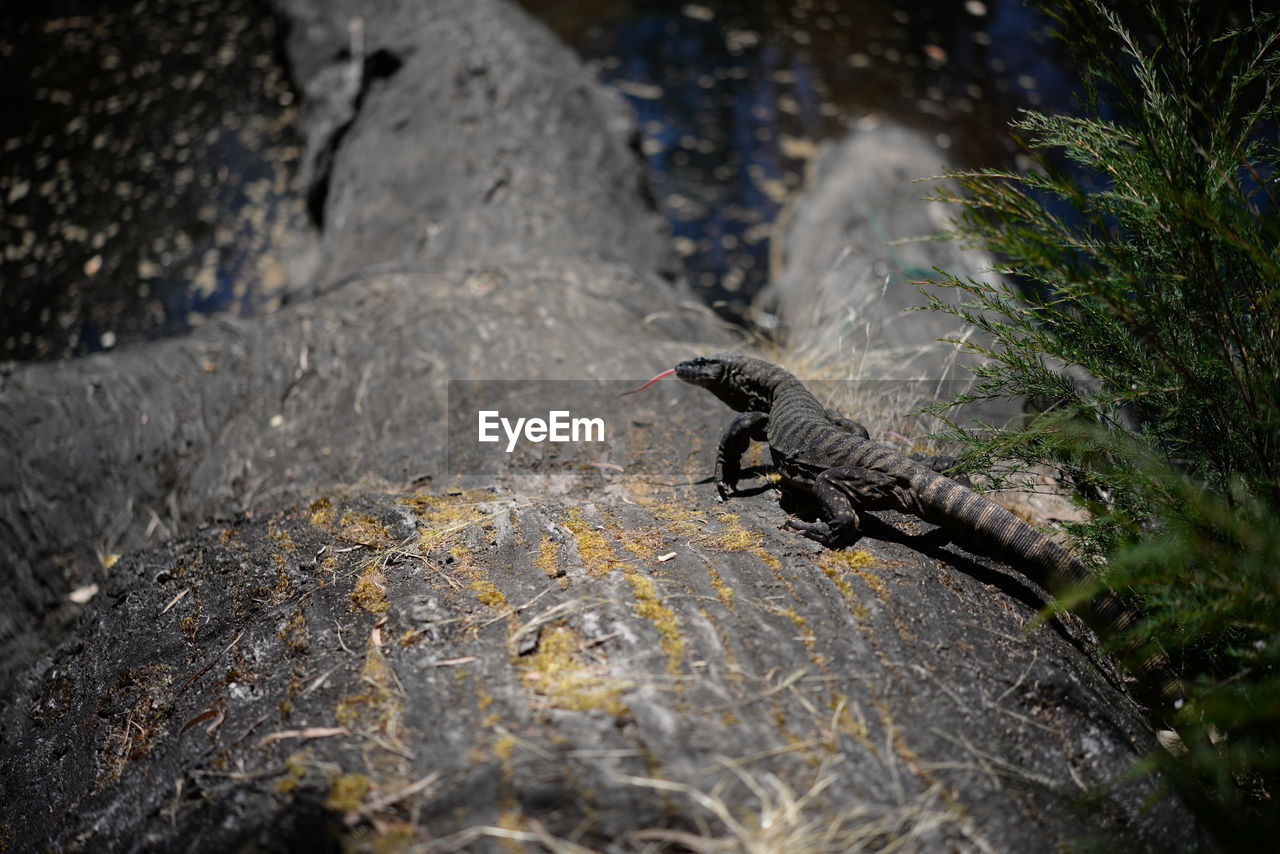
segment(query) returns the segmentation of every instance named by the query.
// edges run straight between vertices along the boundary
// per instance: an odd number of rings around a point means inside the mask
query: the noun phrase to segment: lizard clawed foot
[[[722,481],[717,481],[716,485],[717,491],[718,501],[722,503],[727,502],[728,499],[736,493],[736,483],[729,483]]]
[[[835,548],[847,542],[849,531],[845,528],[834,528],[828,523],[823,521],[813,522],[806,522],[795,519],[788,519],[784,525],[829,548]]]

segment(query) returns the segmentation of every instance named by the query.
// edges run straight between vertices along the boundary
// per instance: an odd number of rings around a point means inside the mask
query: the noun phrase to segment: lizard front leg
[[[726,500],[729,494],[735,490],[740,474],[741,458],[752,441],[766,441],[768,418],[766,413],[752,411],[742,413],[735,417],[722,436],[717,455],[715,470],[715,480],[720,501]]]
[[[900,490],[897,480],[888,474],[856,466],[846,466],[827,469],[814,478],[812,493],[819,502],[823,517],[814,523],[788,518],[786,525],[830,548],[841,545],[860,528],[861,522],[858,509],[886,509],[900,503]]]

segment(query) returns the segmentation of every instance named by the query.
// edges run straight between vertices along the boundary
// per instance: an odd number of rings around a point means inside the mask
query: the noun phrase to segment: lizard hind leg
[[[855,421],[842,414],[838,411],[833,409],[826,409],[827,418],[836,426],[845,431],[864,439],[870,439],[870,435],[865,425]]]
[[[894,506],[898,498],[898,484],[894,477],[877,471],[855,466],[845,466],[824,470],[813,480],[812,493],[820,503],[822,518],[814,523],[791,519],[785,524],[806,536],[832,548],[845,544],[861,530],[861,519],[857,509],[882,509]]]
[[[957,461],[955,457],[947,455],[927,455],[921,452],[909,454],[908,458],[938,473],[948,477],[967,487],[972,487],[971,479],[963,472],[950,475],[946,473],[956,465]]]

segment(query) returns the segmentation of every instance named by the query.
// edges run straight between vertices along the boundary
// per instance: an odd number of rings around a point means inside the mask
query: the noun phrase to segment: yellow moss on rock
[[[830,565],[822,564],[820,559],[820,567],[824,573],[833,583],[845,599],[853,596],[853,588],[849,581],[843,577],[838,569]]]
[[[438,547],[450,537],[469,526],[483,521],[491,514],[486,504],[496,499],[496,494],[488,490],[478,489],[443,495],[425,493],[399,498],[396,502],[412,508],[420,523],[419,548],[425,552]]]
[[[684,506],[675,502],[659,502],[648,505],[655,517],[667,523],[665,528],[676,536],[687,538],[693,538],[699,535],[701,527],[689,517],[698,513],[699,509]]]
[[[708,572],[710,581],[717,594],[721,602],[726,608],[733,609],[734,605],[733,601],[734,591],[724,580],[718,571],[713,567],[708,566]]]
[[[484,581],[484,570],[475,563],[472,551],[468,546],[461,542],[454,542],[448,548],[448,554],[452,559],[451,572],[454,576],[477,581]]]
[[[573,534],[580,558],[589,572],[596,575],[604,575],[615,569],[628,569],[634,566],[620,558],[604,533],[592,527],[583,516],[581,508],[573,506],[562,524]]]
[[[513,657],[512,663],[521,672],[523,686],[548,706],[574,711],[602,710],[614,716],[626,715],[627,709],[621,698],[622,692],[630,687],[629,681],[607,677],[601,672],[601,668],[588,660],[582,653],[584,642],[582,636],[562,622],[544,627],[536,650],[531,654]]]
[[[449,521],[456,521],[461,517],[466,517],[478,513],[483,514],[485,510],[479,509],[475,506],[498,499],[497,493],[487,489],[473,489],[441,494],[421,492],[411,496],[405,496],[397,499],[397,503],[410,507],[423,521],[433,524]]]
[[[780,613],[788,618],[798,629],[803,631],[807,629],[808,619],[802,615],[792,607],[788,607],[780,609]]]
[[[773,569],[781,568],[781,559],[765,550],[762,533],[746,529],[741,523],[739,515],[732,513],[721,513],[714,518],[724,527],[719,535],[706,534],[706,544],[724,551],[745,551],[753,553]]]
[[[637,616],[647,620],[659,631],[661,647],[666,654],[668,671],[674,674],[678,673],[684,650],[683,640],[680,634],[675,613],[663,604],[651,579],[643,574],[633,569],[627,569],[624,574],[631,585],[635,598],[633,609]]]
[[[660,530],[666,534],[684,538],[703,546],[721,551],[746,551],[756,555],[772,569],[781,568],[781,560],[765,548],[763,537],[759,532],[749,530],[742,525],[739,516],[733,513],[720,513],[714,518],[722,525],[722,530],[717,533],[704,530],[706,520],[696,518],[704,511],[699,508],[687,506],[671,501],[655,501],[648,489],[633,489],[632,494],[640,504],[650,510],[664,525]]]
[[[656,558],[659,552],[667,543],[667,533],[659,528],[650,526],[637,528],[626,528],[611,520],[609,530],[623,547],[643,560],[650,562]]]
[[[497,822],[497,826],[505,830],[515,833],[526,832],[526,821],[524,816],[517,808],[509,807],[504,809],[500,812]],[[501,838],[499,842],[505,850],[518,854],[528,850],[513,838]]]
[[[485,605],[496,610],[507,610],[507,600],[500,590],[491,582],[487,580],[478,580],[470,583],[470,588],[475,591],[480,601]]]
[[[329,497],[322,497],[311,502],[309,506],[309,521],[313,527],[325,529],[333,523],[334,511]]]
[[[419,835],[417,826],[407,822],[378,822],[376,834],[372,840],[369,850],[374,854],[399,854],[415,850],[415,844]]]
[[[494,754],[504,765],[509,762],[517,745],[517,739],[509,732],[500,736],[494,744],[492,749]]]
[[[286,770],[284,776],[275,784],[275,789],[278,793],[287,795],[293,791],[306,775],[311,754],[311,750],[308,748],[289,755],[284,762]]]
[[[563,576],[564,572],[559,560],[559,544],[549,535],[544,533],[540,543],[537,556],[533,560],[533,565],[549,577],[556,578]]]
[[[864,549],[844,549],[835,551],[829,550],[823,552],[820,558],[820,563],[840,565],[852,568],[863,568],[876,565],[877,561],[874,555]]]
[[[864,550],[825,551],[819,556],[818,564],[834,582],[841,572],[850,571],[856,574],[882,599],[887,599],[888,593],[887,585],[882,577],[871,569],[878,563],[874,555]],[[837,585],[847,597],[852,591],[846,580],[842,583],[846,586],[840,586],[841,582],[837,581]]]
[[[395,677],[385,656],[377,645],[371,639],[367,645],[366,659],[360,674],[360,684],[364,689],[358,693],[345,696],[335,708],[335,717],[338,723],[353,729],[359,727],[386,732],[388,736],[394,737],[403,707],[403,701],[395,685]]]
[[[490,712],[489,710],[494,700],[493,696],[480,684],[475,690],[475,694],[477,702],[477,709],[483,717],[482,718],[481,728],[486,730],[491,728],[497,724],[502,718],[502,714],[497,711]]]
[[[271,589],[270,598],[272,604],[281,604],[292,596],[294,587],[288,571],[288,562],[284,555],[276,554],[273,558],[277,566],[277,578],[275,586]]]
[[[271,558],[277,570],[277,580],[270,594],[270,599],[273,604],[280,604],[289,598],[293,592],[293,584],[289,575],[290,555],[296,551],[297,547],[290,533],[286,530],[278,527],[273,523],[269,528],[268,535],[275,543],[279,549],[271,554]]]
[[[372,515],[346,511],[339,520],[337,534],[348,541],[373,548],[387,548],[396,544],[387,526]]]
[[[385,596],[386,578],[378,564],[372,564],[358,576],[354,588],[349,596],[350,610],[362,609],[372,614],[381,614],[388,610],[389,606]]]
[[[286,530],[272,525],[269,530],[269,535],[284,552],[292,552],[296,550],[296,545],[290,533]]]
[[[372,783],[366,775],[355,773],[338,775],[330,780],[330,789],[324,805],[329,809],[344,813],[357,810],[362,806],[372,788]]]
[[[276,635],[282,640],[290,653],[298,653],[306,651],[308,644],[308,632],[306,620],[301,608],[297,608]]]

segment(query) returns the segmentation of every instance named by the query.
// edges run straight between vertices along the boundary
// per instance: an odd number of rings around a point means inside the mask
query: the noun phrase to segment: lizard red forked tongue
[[[676,368],[671,368],[659,374],[643,384],[634,389],[623,393],[618,396],[625,396],[639,392],[661,379],[675,372]]]

